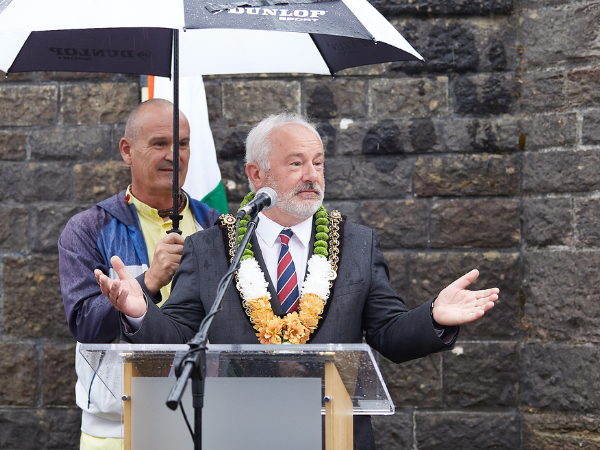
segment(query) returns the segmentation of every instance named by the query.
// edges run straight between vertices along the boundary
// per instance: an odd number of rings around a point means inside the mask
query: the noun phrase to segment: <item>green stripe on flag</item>
[[[201,199],[202,202],[207,204],[211,207],[217,210],[222,214],[226,214],[229,212],[228,209],[227,200],[225,190],[221,179],[217,186],[209,193],[205,197]]]

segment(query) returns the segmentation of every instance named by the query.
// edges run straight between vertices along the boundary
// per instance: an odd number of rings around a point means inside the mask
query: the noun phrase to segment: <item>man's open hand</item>
[[[140,317],[145,314],[147,307],[143,294],[142,288],[138,282],[125,267],[121,259],[117,256],[111,257],[111,263],[119,278],[118,280],[114,280],[106,276],[101,270],[97,269],[94,272],[95,276],[103,294],[108,298],[116,309],[128,316],[135,318]]]
[[[464,289],[478,278],[479,272],[475,269],[458,279],[441,291],[434,303],[433,312],[432,310],[434,320],[439,324],[445,326],[455,326],[469,323],[477,320],[483,316],[486,312],[493,308],[495,301],[498,299],[499,289],[494,288],[476,291],[471,291]]]

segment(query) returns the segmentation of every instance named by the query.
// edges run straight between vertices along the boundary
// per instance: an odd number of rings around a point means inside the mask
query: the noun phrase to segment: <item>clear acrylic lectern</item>
[[[202,449],[224,449],[283,447],[287,449],[306,449],[323,448],[332,450],[352,448],[352,415],[393,415],[395,409],[369,346],[365,344],[351,344],[257,345],[209,345],[207,353],[207,373],[202,430]],[[185,345],[112,344],[81,344],[80,352],[112,395],[122,403],[121,416],[125,439],[125,450],[180,449],[193,449],[193,441],[181,412],[167,409],[166,400],[175,380],[175,365],[190,348]],[[188,418],[194,418],[189,383],[181,405]]]

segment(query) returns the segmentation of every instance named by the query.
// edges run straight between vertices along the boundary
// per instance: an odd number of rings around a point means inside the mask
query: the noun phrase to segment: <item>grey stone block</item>
[[[29,217],[27,208],[23,206],[2,205],[2,209],[3,213],[0,217],[0,250],[9,251],[22,251],[27,249],[27,234]]]
[[[15,126],[19,127],[26,126],[52,125],[57,122],[58,102],[58,90],[56,86],[52,85],[39,85],[35,86],[2,84],[0,87],[0,123],[4,126]]]
[[[427,204],[423,201],[405,200],[407,201],[366,201],[361,204],[359,212],[361,223],[373,228],[379,235],[382,249],[392,249],[422,247],[427,246]]]
[[[369,117],[376,119],[393,119],[399,117],[421,118],[446,116],[450,114],[448,102],[448,81],[446,77],[441,76],[434,78],[425,77],[421,78],[377,79],[370,81],[368,97],[369,109]]]
[[[0,131],[0,160],[7,161],[15,161],[24,160],[27,155],[27,139],[28,135],[26,133],[16,132],[8,132]]]
[[[140,103],[139,83],[87,83],[89,84],[69,84],[61,85],[61,102],[60,111],[62,124],[69,125],[106,124],[125,123],[130,112]]]
[[[497,115],[516,112],[516,99],[519,88],[513,74],[503,73],[494,73],[492,74],[462,75],[454,80],[451,87],[452,107],[455,113],[463,115],[469,114],[486,115]]]
[[[600,313],[593,299],[597,296],[597,286],[600,282],[600,275],[597,269],[600,265],[600,252],[596,250],[590,251],[532,251],[524,253],[523,297],[524,311],[523,322],[528,329],[529,337],[534,339],[600,343]]]
[[[591,61],[599,57],[599,50],[592,45],[580,45],[586,43],[597,41],[599,31],[596,25],[600,19],[600,9],[597,3],[579,3],[556,7],[544,8],[546,1],[530,9],[524,8],[520,15],[521,44],[523,49],[523,58],[525,66],[544,67],[554,64],[562,64],[570,62],[578,62]],[[552,1],[551,5],[558,4]]]
[[[112,155],[111,140],[111,130],[107,127],[100,128],[96,127],[84,126],[80,127],[56,128],[37,130],[33,131],[30,137],[29,142],[31,150],[31,156],[34,159],[47,160],[68,160],[79,161],[102,160],[110,159]]]
[[[493,198],[491,199],[472,199],[440,200],[434,201],[431,208],[430,231],[430,246],[435,247],[511,247],[517,245],[520,240],[519,211],[519,204],[517,200]]]
[[[11,163],[3,164],[0,168],[0,173],[2,188],[5,200],[16,202],[57,201],[69,200],[72,196],[71,171],[69,167],[63,164],[53,162],[41,163],[32,162],[27,164],[23,163]]]
[[[470,343],[463,343],[459,338],[453,350],[444,354],[443,360],[444,394],[445,403],[452,408],[497,407],[516,407],[518,403],[518,346],[516,342],[500,342],[488,343],[484,342]]]
[[[379,361],[379,366],[383,377],[396,408],[418,407],[423,408],[439,408],[443,407],[442,394],[442,371],[441,354],[434,354],[427,357],[399,364],[394,363],[381,357]]]
[[[577,245],[594,247],[600,245],[600,199],[594,198],[588,199],[574,199],[575,223],[575,233]]]
[[[131,172],[129,167],[122,161],[109,161],[105,162],[76,164],[73,169],[74,174],[75,200],[81,202],[97,202],[105,199],[125,189],[131,182]]]
[[[299,81],[270,80],[262,80],[260,81],[248,81],[226,82],[222,83],[223,106],[223,118],[229,122],[248,123],[257,122],[272,114],[276,114],[286,110],[299,113],[301,100],[301,86]]]
[[[560,114],[562,113],[556,113],[554,114],[528,116],[522,119],[522,135],[519,140],[521,149],[528,150],[537,150],[552,147],[571,146],[577,143],[577,115],[573,113]]]
[[[510,411],[504,412],[480,412],[476,413],[460,412],[447,413],[441,412],[420,412],[416,412],[416,426],[417,446],[418,450],[433,450],[443,448],[467,450],[496,449],[502,449],[506,450],[519,448],[520,436],[518,414]]]
[[[485,317],[475,322],[461,326],[460,338],[493,338],[500,339],[517,336],[521,330],[520,283],[520,256],[517,252],[502,253],[495,250],[485,252],[450,252],[446,253],[428,252],[412,253],[407,262],[410,274],[408,295],[405,300],[410,308],[414,308],[438,295],[441,290],[460,277],[473,269],[478,269],[480,273],[479,278],[467,289],[478,290],[496,287],[500,290],[499,298],[493,309],[486,313]]]
[[[509,196],[518,194],[519,188],[519,157],[514,155],[500,155],[479,154],[475,155],[425,156],[417,159],[414,169],[414,196],[428,197],[433,196],[457,196],[504,195]]]
[[[75,361],[76,343],[60,344],[52,342],[46,342],[44,346],[43,369],[43,404],[49,406],[57,406],[76,407],[75,400],[75,386],[77,379],[75,371]]]
[[[596,145],[600,144],[600,111],[591,111],[583,115],[582,132],[582,144],[589,145]]]
[[[548,413],[532,414],[524,413],[522,417],[522,442],[521,449],[526,450],[534,450],[541,449],[548,450],[581,449],[592,450],[600,447],[600,422],[597,417],[580,414],[564,414]]]
[[[564,108],[566,103],[565,92],[565,77],[563,71],[553,70],[555,71],[531,72],[527,72],[521,75],[521,86],[520,103],[522,108],[525,112],[534,113],[542,111],[550,111]]]
[[[487,152],[494,153],[515,151],[519,149],[519,141],[522,131],[519,123],[515,118],[509,117],[502,117],[497,119],[469,118],[456,118],[448,119],[444,124],[444,137],[443,141],[447,151],[454,152]]]
[[[39,371],[38,352],[34,343],[26,342],[4,342],[0,348],[0,406],[12,406],[27,407],[36,406],[40,392],[39,385]]]
[[[221,176],[228,200],[235,202],[239,207],[239,204],[244,197],[249,191],[248,179],[244,171],[245,166],[242,160],[237,159],[237,160],[219,162],[219,167],[221,172]]]
[[[567,198],[527,198],[522,200],[523,242],[529,246],[570,245],[573,243],[573,233],[572,200]]]
[[[329,158],[325,164],[325,172],[326,192],[329,199],[357,199],[396,198],[405,196],[410,190],[410,181],[411,163],[404,158],[395,156],[368,156],[366,157],[338,158]]]
[[[553,343],[545,344],[525,345],[521,350],[520,373],[521,401],[523,406],[557,411],[597,413],[599,409],[600,391],[599,351],[596,347]]]
[[[3,259],[2,272],[2,281],[4,289],[4,332],[8,335],[19,338],[69,338],[71,335],[67,326],[60,288],[58,264],[58,255],[37,255],[21,257],[5,255]]]
[[[568,104],[571,108],[594,107],[600,106],[600,69],[585,69],[583,70],[569,70],[567,77],[567,92]],[[600,21],[600,8],[597,16]],[[598,37],[600,40],[600,32]]]
[[[376,448],[390,450],[404,450],[413,448],[413,426],[412,413],[409,411],[401,411],[397,409],[395,415],[391,416],[373,416],[371,420],[372,421],[374,437],[375,437]]]
[[[206,96],[208,113],[210,122],[215,122],[219,121],[222,117],[222,104],[221,87],[220,83],[214,82],[206,82],[205,80],[204,84]]]
[[[597,169],[600,163],[600,152],[596,150],[584,151],[560,150],[544,153],[528,153],[524,155],[522,171],[522,184],[524,193],[552,193],[585,192],[600,189],[600,180],[597,175]]]
[[[0,447],[9,450],[57,449],[66,450],[75,450],[79,449],[81,417],[81,410],[77,409],[32,409],[0,410]]]
[[[302,99],[306,113],[312,120],[321,119],[344,118],[346,117],[356,119],[364,118],[367,114],[367,81],[358,79],[349,79],[342,77],[328,78],[317,81],[305,80],[302,85]]]

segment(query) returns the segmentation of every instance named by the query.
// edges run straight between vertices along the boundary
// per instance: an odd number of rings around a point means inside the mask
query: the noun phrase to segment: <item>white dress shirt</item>
[[[276,291],[277,288],[277,268],[281,245],[280,233],[285,228],[290,228],[293,234],[289,244],[289,248],[294,264],[296,270],[299,292],[301,289],[305,275],[309,251],[309,245],[312,232],[312,226],[313,218],[312,216],[304,221],[292,227],[283,227],[267,217],[261,212],[259,215],[259,220],[256,230],[256,235],[267,270]]]

